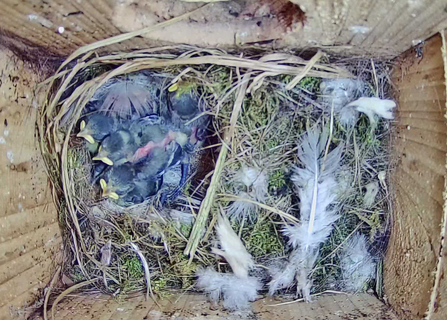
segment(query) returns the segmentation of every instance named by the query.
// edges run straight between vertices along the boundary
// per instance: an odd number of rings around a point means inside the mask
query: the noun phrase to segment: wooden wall
[[[184,43],[201,46],[224,47],[234,47],[255,43],[276,47],[306,48],[318,46],[343,52],[394,55],[402,52],[447,26],[447,4],[441,0],[293,0],[305,13],[305,20],[294,24],[287,30],[277,17],[279,9],[272,8],[266,11],[262,4],[275,2],[270,0],[239,0],[219,2],[208,5],[186,19],[168,27],[125,42],[114,46],[109,50],[123,50],[141,48],[157,44],[170,43]],[[22,0],[3,0],[0,9],[0,26],[3,36],[22,40],[45,49],[48,54],[67,55],[81,46],[122,33],[133,31],[165,21],[201,7],[204,3],[193,3],[174,0],[148,0],[144,1],[130,0]]]
[[[442,42],[440,36],[436,36],[426,43],[421,55],[412,50],[401,56],[399,60],[400,67],[395,70],[392,80],[395,85],[398,107],[395,139],[392,144],[396,167],[391,174],[392,190],[395,197],[392,232],[385,267],[385,290],[390,303],[404,319],[421,319],[432,304],[434,313],[430,319],[445,319],[447,315],[445,307],[446,302],[446,279],[442,279],[443,297],[432,301],[431,296],[435,282],[435,277],[441,252],[441,234],[444,212],[444,196],[446,171],[447,128],[444,116],[446,112],[446,91],[444,73],[444,64],[441,51]]]
[[[9,319],[11,315],[22,315],[27,311],[24,307],[34,303],[41,295],[44,288],[51,278],[57,254],[61,249],[61,239],[57,213],[53,204],[51,192],[35,135],[35,126],[37,106],[33,101],[34,94],[33,90],[39,78],[31,67],[7,51],[0,49],[0,319]]]

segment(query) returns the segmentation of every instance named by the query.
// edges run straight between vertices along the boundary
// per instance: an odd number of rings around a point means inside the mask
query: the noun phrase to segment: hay
[[[266,270],[272,261],[280,260],[287,255],[287,244],[280,230],[285,222],[298,222],[299,214],[296,197],[289,179],[292,167],[297,163],[296,153],[298,140],[308,128],[317,123],[331,127],[331,140],[335,143],[346,142],[344,165],[354,178],[346,183],[356,191],[342,198],[343,214],[330,238],[324,246],[313,273],[316,280],[315,293],[338,288],[334,284],[340,276],[338,249],[357,231],[366,234],[376,246],[386,236],[389,206],[388,192],[382,187],[371,209],[365,210],[362,205],[363,187],[388,168],[387,147],[388,123],[383,122],[372,132],[366,117],[362,117],[355,128],[347,130],[339,124],[320,96],[320,78],[332,79],[358,77],[371,85],[364,95],[386,97],[388,90],[388,65],[362,60],[331,63],[319,52],[309,62],[288,53],[247,52],[243,55],[233,55],[220,50],[200,49],[187,46],[172,46],[99,56],[92,47],[78,52],[76,62],[67,61],[56,74],[45,82],[47,93],[40,112],[38,127],[41,149],[54,190],[54,196],[68,249],[63,273],[79,284],[93,284],[97,290],[122,298],[142,290],[161,297],[182,290],[192,290],[195,272],[199,266],[214,266],[221,270],[229,269],[209,252],[215,237],[213,229],[219,207],[227,209],[236,199],[254,205],[256,213],[252,219],[234,221],[233,226],[260,267],[259,277],[267,279]],[[202,162],[210,164],[198,168],[186,187],[183,195],[169,208],[158,212],[154,203],[147,203],[126,209],[99,199],[96,188],[89,181],[91,159],[83,144],[72,135],[84,108],[101,86],[112,78],[149,70],[165,78],[165,89],[180,81],[188,81],[200,87],[207,113],[213,116],[213,132],[202,152]],[[254,167],[266,174],[267,192],[264,199],[238,197],[250,189],[234,179],[237,172],[244,166]],[[111,242],[112,256],[109,265],[101,263],[101,248]]]

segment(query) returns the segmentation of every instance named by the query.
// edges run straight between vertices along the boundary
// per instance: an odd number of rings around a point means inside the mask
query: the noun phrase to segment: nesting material
[[[229,264],[235,275],[240,278],[248,278],[248,271],[253,267],[254,263],[251,256],[247,251],[244,245],[232,228],[227,218],[219,214],[216,230],[217,237],[220,245],[220,249],[216,248],[212,248],[212,252],[221,256],[224,257]]]
[[[368,281],[375,279],[376,267],[376,262],[373,257],[369,252],[368,242],[364,234],[356,234],[346,243],[342,250],[341,265],[343,280],[341,287],[344,290],[348,292],[358,292],[363,290],[367,287]]]
[[[285,225],[283,232],[289,239],[289,243],[293,249],[291,256],[291,262],[294,266],[296,271],[297,288],[306,301],[310,301],[310,292],[313,282],[310,277],[310,273],[319,254],[321,244],[325,242],[331,233],[335,222],[339,217],[337,210],[329,208],[336,198],[337,183],[335,179],[335,172],[340,171],[341,145],[325,155],[324,151],[328,146],[328,132],[315,127],[307,133],[302,140],[298,150],[299,158],[303,167],[296,167],[292,180],[296,186],[300,200],[300,225]],[[271,283],[273,285],[278,280],[273,279]]]
[[[215,303],[222,301],[223,307],[233,310],[245,309],[260,295],[286,295],[299,293],[307,302],[314,295],[335,288],[351,292],[373,288],[375,263],[380,257],[387,234],[389,203],[387,188],[389,119],[394,106],[388,95],[388,65],[375,61],[322,59],[322,52],[309,62],[286,52],[260,52],[231,55],[219,50],[209,50],[186,47],[167,47],[101,56],[89,52],[76,63],[68,64],[47,82],[49,88],[39,116],[39,132],[42,152],[54,187],[68,251],[63,273],[75,283],[85,283],[97,290],[122,298],[142,290],[156,300],[174,293],[193,291],[205,292]],[[113,115],[106,127],[117,131],[149,113],[170,120],[175,128],[198,127],[209,122],[206,130],[191,130],[185,137],[169,135],[189,156],[164,171],[161,191],[172,192],[182,185],[174,200],[165,205],[161,196],[126,207],[113,199],[103,199],[102,174],[99,166],[92,166],[92,157],[102,157],[104,136],[93,136],[86,120],[82,129],[81,123],[94,110]],[[200,112],[186,121],[182,107],[173,115],[167,115],[163,102],[163,94],[169,95],[171,104],[182,105],[195,95]],[[155,145],[145,145],[133,153],[112,161],[138,162],[142,154]],[[351,267],[373,251],[371,262],[355,274]],[[380,180],[374,196],[364,202],[365,187]],[[187,179],[181,183],[184,164],[189,164]],[[188,152],[188,143],[195,143],[194,153]],[[344,121],[344,112],[351,118]]]
[[[197,288],[204,291],[209,296],[212,301],[216,303],[221,299],[223,300],[223,306],[230,310],[241,310],[248,309],[250,306],[249,302],[253,301],[257,298],[258,292],[262,287],[261,281],[254,277],[240,278],[233,274],[226,274],[217,272],[211,268],[197,270]]]
[[[370,123],[374,126],[377,121],[377,116],[384,119],[393,120],[393,115],[392,110],[396,107],[396,103],[394,101],[372,97],[362,97],[348,104],[347,104],[342,108],[340,116],[340,122],[347,124],[353,125],[358,118],[356,111],[363,113],[368,116]]]

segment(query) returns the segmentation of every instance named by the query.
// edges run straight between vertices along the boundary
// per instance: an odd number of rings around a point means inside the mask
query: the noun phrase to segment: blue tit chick
[[[153,151],[158,148],[166,149],[171,142],[175,142],[183,148],[188,143],[188,138],[185,134],[178,130],[174,130],[162,118],[157,115],[150,115],[140,119],[130,126],[129,130],[130,130],[134,139],[139,147],[132,157],[129,161],[133,163],[138,163],[150,156]],[[156,151],[160,153],[160,150]]]
[[[206,131],[209,124],[210,118],[207,114],[201,114],[199,98],[193,91],[187,92],[174,91],[170,92],[168,89],[167,96],[167,106],[163,111],[163,116],[171,122],[189,137],[189,141],[193,146],[199,141],[203,141],[206,135]]]
[[[138,179],[144,180],[145,179],[150,179],[153,177],[158,177],[163,175],[169,167],[171,167],[177,164],[181,161],[183,154],[182,148],[175,142],[173,141],[167,145],[166,148],[161,147],[157,147],[153,149],[151,153],[137,168],[137,173]]]
[[[163,182],[163,176],[158,177],[150,179],[140,180],[134,180],[135,187],[125,195],[120,197],[117,202],[120,205],[126,207],[142,203],[143,202],[153,196],[157,194]]]
[[[96,156],[91,160],[97,161],[101,161],[106,164],[110,166],[118,166],[122,164],[127,162],[131,158],[138,148],[134,141],[133,136],[128,130],[121,129],[111,134],[104,139],[100,147]]]
[[[140,147],[145,146],[148,142],[152,141],[156,144],[163,141],[166,137],[169,130],[165,123],[163,119],[157,115],[152,114],[145,117],[133,121],[129,128],[136,143]]]
[[[96,163],[92,163],[91,174],[91,181],[92,183],[96,183],[100,177],[109,167],[109,166],[102,162],[94,162]]]
[[[101,141],[108,135],[112,132],[116,131],[122,124],[116,119],[97,113],[84,117],[80,122],[80,130],[76,137],[81,137],[88,141],[91,145]]]
[[[137,174],[135,169],[132,165],[128,164],[124,164],[116,167],[109,167],[103,174],[100,179],[99,183],[102,190],[102,197],[117,200],[124,196],[130,192],[135,188],[135,181]]]

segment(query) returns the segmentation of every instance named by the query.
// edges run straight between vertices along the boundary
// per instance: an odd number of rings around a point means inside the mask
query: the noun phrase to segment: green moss
[[[255,257],[259,257],[264,256],[270,254],[279,254],[283,252],[283,245],[278,238],[275,230],[273,224],[266,221],[262,221],[264,222],[256,224],[251,232],[247,232],[243,236],[244,241],[248,251]]]
[[[278,146],[279,144],[279,142],[275,139],[271,139],[267,141],[267,147],[268,149],[272,149]]]
[[[157,279],[152,281],[152,290],[157,294],[162,297],[166,297],[171,295],[166,291],[169,287],[168,282],[168,280],[164,278],[159,278]]]
[[[79,267],[80,266],[75,266],[72,268],[72,272],[70,274],[72,280],[76,283],[81,282],[85,280],[85,277]]]
[[[318,93],[320,89],[321,80],[320,78],[312,77],[305,77],[298,83],[298,87],[302,88],[303,89],[312,93]]]
[[[197,263],[193,262],[189,263],[189,258],[181,252],[177,252],[173,257],[172,262],[172,267],[173,277],[178,278],[181,282],[181,288],[184,289],[190,288],[194,283],[194,276],[196,271],[199,266]]]
[[[279,189],[286,185],[286,181],[284,173],[282,170],[275,170],[271,175],[269,179],[269,187]]]
[[[188,224],[181,224],[180,227],[180,231],[184,236],[188,238],[192,229],[192,225]]]
[[[126,260],[123,266],[123,267],[127,272],[128,278],[131,279],[140,279],[144,277],[144,273],[143,269],[141,265],[141,262],[138,257],[133,257],[132,259]]]

